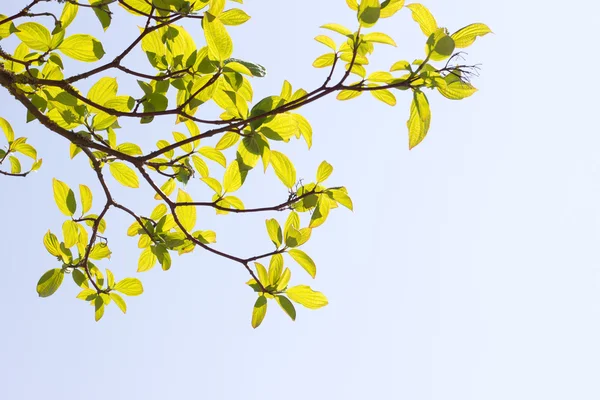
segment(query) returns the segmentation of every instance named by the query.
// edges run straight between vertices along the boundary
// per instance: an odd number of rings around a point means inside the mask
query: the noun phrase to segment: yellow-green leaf
[[[453,34],[451,36],[455,43],[456,48],[465,48],[471,45],[475,41],[477,37],[485,35],[492,32],[490,28],[486,25],[482,23],[474,23],[462,28]]]
[[[322,24],[321,28],[328,29],[346,36],[352,36],[352,31],[339,24],[331,23],[323,25]]]
[[[143,288],[142,284],[139,279],[135,278],[125,278],[117,283],[114,289],[126,295],[131,296],[135,296],[139,295],[143,293]]]
[[[82,34],[76,34],[66,38],[60,45],[58,48],[62,53],[69,57],[79,61],[88,62],[94,62],[99,60],[104,56],[105,52],[101,43],[96,39],[90,35]]]
[[[317,309],[327,305],[328,301],[326,297],[320,292],[312,290],[309,286],[303,285],[300,285],[287,289],[286,293],[291,300],[304,306],[310,309]]]
[[[428,37],[435,32],[438,28],[437,23],[435,19],[429,10],[424,6],[417,3],[406,5],[412,12],[412,17],[419,25],[423,33]]]
[[[156,263],[157,258],[153,251],[152,251],[151,247],[147,247],[141,252],[138,262],[138,267],[137,272],[144,272],[149,270],[153,268]],[[118,291],[119,289],[114,288]],[[126,295],[127,293],[122,292]]]
[[[240,25],[248,21],[251,17],[242,10],[235,8],[226,11],[219,15],[219,18],[223,24],[228,25]]]
[[[62,31],[66,29],[72,22],[75,18],[77,14],[79,6],[77,4],[69,3],[65,3],[63,10],[60,17],[61,25],[60,30]]]
[[[240,166],[237,160],[234,160],[229,166],[226,170],[224,175],[223,182],[223,188],[226,192],[231,193],[237,191],[242,185],[244,181],[242,172],[240,170]]]
[[[40,297],[47,297],[55,293],[62,283],[64,276],[64,272],[59,268],[55,268],[57,269],[52,269],[43,274],[39,280],[36,288],[37,292]]]
[[[366,42],[372,42],[386,44],[396,47],[397,46],[395,42],[391,37],[384,33],[377,32],[373,32],[364,35],[362,39]]]
[[[127,187],[134,188],[139,188],[139,180],[134,170],[125,164],[121,162],[113,162],[109,164],[109,168],[112,175],[118,182]]]
[[[82,214],[86,214],[91,208],[92,206],[93,196],[91,191],[89,187],[85,185],[81,184],[79,185],[82,210]]]
[[[251,323],[253,328],[257,328],[262,322],[266,314],[267,310],[267,299],[263,296],[259,296],[254,305],[252,315],[252,319]]]
[[[110,258],[111,252],[108,246],[104,243],[99,243],[95,245],[94,245],[91,250],[89,256],[92,259],[96,260],[100,260],[106,258]]]
[[[8,121],[1,117],[0,118],[0,129],[3,131],[6,138],[9,144],[11,144],[14,140],[14,132],[12,128],[12,127]]]
[[[405,0],[390,0],[382,3],[381,13],[380,14],[380,18],[388,18],[392,16],[403,7]]]
[[[361,0],[358,9],[358,19],[361,25],[365,27],[370,27],[374,25],[378,20],[380,16],[380,5],[379,0]]]
[[[292,302],[286,297],[281,295],[278,295],[274,297],[279,305],[290,318],[294,321],[295,321],[296,315],[296,311],[294,306]]]
[[[69,217],[73,216],[76,210],[76,202],[75,197],[73,192],[68,185],[63,182],[53,178],[53,187],[54,199],[60,211],[65,215]]]
[[[422,92],[415,92],[414,98],[411,107],[410,116],[407,124],[409,131],[409,149],[411,149],[418,145],[426,136],[430,126],[431,117],[428,100]]]
[[[191,232],[196,224],[196,208],[193,206],[178,206],[176,209],[176,214],[180,223],[186,230]],[[183,190],[179,189],[177,197],[177,202],[179,203],[194,202],[191,196]]]
[[[204,14],[203,23],[204,32],[209,51],[209,55],[211,58],[221,62],[231,57],[233,50],[233,43],[223,23],[220,19],[207,12]]]
[[[264,286],[268,286],[269,281],[268,276],[268,274],[266,268],[261,264],[255,261],[255,265],[259,281]]]
[[[335,58],[335,54],[333,53],[329,53],[320,56],[316,59],[315,60],[312,65],[316,68],[322,68],[327,67],[333,65]]]
[[[276,219],[270,219],[266,220],[266,227],[270,238],[276,247],[279,247],[281,244],[283,239],[282,234],[281,226],[280,225]]]
[[[378,90],[375,90],[371,91],[372,96],[381,101],[391,106],[395,106],[396,104],[396,98],[394,94],[390,91],[386,89],[382,89]]]
[[[315,228],[323,224],[326,220],[329,214],[331,206],[329,201],[325,197],[321,195],[313,212],[309,226],[311,228]]]
[[[51,36],[49,30],[44,26],[35,22],[27,22],[18,26],[17,29],[16,36],[31,49],[45,52],[51,49]]]
[[[270,163],[279,179],[283,182],[286,187],[292,188],[296,181],[296,171],[291,161],[282,153],[275,151],[271,151],[271,156]]]
[[[312,278],[315,278],[316,274],[316,266],[314,262],[306,253],[301,250],[297,249],[292,249],[287,252],[299,265],[307,271]]]
[[[352,99],[357,97],[361,95],[362,93],[361,91],[353,90],[341,90],[336,97],[337,100],[343,101]]]
[[[337,50],[337,47],[335,41],[329,37],[324,35],[317,35],[319,36],[315,37],[315,40],[325,45],[335,51]]]
[[[118,90],[118,86],[116,78],[107,77],[103,77],[91,87],[89,91],[87,96],[89,100],[100,105],[103,105],[116,96]]]
[[[225,168],[226,166],[226,159],[222,152],[219,151],[210,147],[203,147],[199,149],[199,153],[208,158],[216,162]]]
[[[44,245],[48,252],[52,255],[56,257],[61,257],[60,244],[56,236],[49,231],[48,231],[44,237],[43,240]]]
[[[333,171],[333,167],[328,163],[324,160],[319,166],[317,172],[317,183],[319,183],[323,182],[330,176]]]
[[[124,314],[126,313],[127,308],[126,303],[122,297],[116,293],[115,293],[111,291],[109,294],[110,297]]]
[[[407,61],[401,60],[403,61],[399,61],[393,64],[390,69],[390,72],[392,72],[400,70],[410,70],[411,68],[411,64]]]
[[[475,93],[478,90],[469,83],[458,80],[451,83],[445,86],[441,86],[437,87],[440,94],[449,99],[456,100],[460,100],[469,97]]]
[[[71,220],[68,220],[64,222],[62,227],[65,247],[69,249],[75,245],[78,242],[79,232],[77,225],[78,224]]]

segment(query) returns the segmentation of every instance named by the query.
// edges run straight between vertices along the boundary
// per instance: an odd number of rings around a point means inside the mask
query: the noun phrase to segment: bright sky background
[[[55,176],[72,186],[95,181],[83,157],[69,161],[67,143],[34,123],[26,125],[24,110],[0,90],[0,115],[10,120],[17,134],[27,135],[45,159],[42,170],[26,179],[0,178],[2,273],[0,284],[0,399],[195,399],[408,399],[415,400],[598,399],[600,366],[600,139],[595,118],[599,85],[593,70],[597,62],[597,3],[586,0],[567,3],[532,1],[512,2],[464,0],[424,0],[439,22],[453,31],[472,22],[486,22],[496,33],[479,40],[468,50],[468,62],[482,63],[481,76],[473,81],[480,91],[468,100],[453,102],[431,93],[433,120],[428,138],[416,149],[408,152],[406,124],[410,96],[399,94],[399,105],[393,109],[367,96],[343,104],[330,97],[302,110],[315,127],[314,148],[308,153],[302,141],[284,147],[297,166],[299,176],[311,179],[323,158],[336,167],[330,183],[348,186],[356,211],[335,210],[325,226],[316,230],[305,248],[319,266],[315,282],[296,266],[292,282],[307,283],[329,295],[330,305],[316,312],[299,308],[295,324],[273,303],[260,330],[249,327],[255,295],[244,283],[249,277],[240,266],[200,251],[178,258],[168,273],[157,268],[140,276],[146,289],[142,297],[129,298],[127,316],[111,305],[100,323],[94,323],[92,308],[74,297],[78,291],[69,280],[49,299],[38,299],[34,286],[44,271],[58,266],[41,245],[46,230],[59,231],[63,220],[52,199],[51,178]],[[326,71],[311,68],[312,60],[325,51],[313,39],[327,21],[353,26],[354,16],[343,0],[267,1],[247,0],[244,8],[254,19],[233,30],[236,57],[266,65],[269,77],[253,80],[257,98],[279,93],[283,79],[308,90],[321,84]],[[218,230],[218,248],[246,256],[272,249],[264,228],[265,216],[216,216],[207,209],[199,218],[201,227]],[[377,27],[397,39],[398,48],[379,46],[372,60],[383,69],[396,60],[422,58],[424,37],[406,9]],[[130,219],[116,210],[109,215],[107,232],[114,255],[107,266],[119,277],[136,276],[137,241],[124,235]],[[136,34],[138,19],[117,20],[105,35],[93,15],[83,11],[70,32],[86,31],[101,37],[110,59]],[[288,197],[272,172],[251,174],[241,195],[247,206],[263,206]],[[150,145],[173,131],[172,119],[149,125],[127,124],[118,137]],[[121,189],[111,180],[118,200],[148,214],[154,205],[147,188],[137,191]],[[0,12],[11,15],[25,4],[20,1],[2,1]],[[129,57],[126,65],[150,72],[146,57]],[[208,193],[198,181],[190,191],[198,196]],[[103,199],[94,182],[95,208]],[[122,92],[137,86],[120,81]]]

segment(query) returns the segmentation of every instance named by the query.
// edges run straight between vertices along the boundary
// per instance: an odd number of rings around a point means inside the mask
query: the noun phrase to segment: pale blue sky
[[[595,77],[598,4],[590,1],[556,2],[529,1],[517,2],[426,0],[439,23],[454,30],[472,22],[485,22],[496,32],[470,47],[468,60],[482,65],[481,77],[473,81],[480,91],[468,100],[454,103],[431,93],[433,120],[428,138],[415,150],[408,152],[405,124],[410,96],[401,96],[395,109],[366,96],[344,104],[328,98],[303,110],[315,129],[314,146],[309,153],[301,142],[286,147],[301,176],[311,177],[323,158],[336,168],[331,183],[347,185],[355,204],[355,213],[336,209],[325,226],[316,230],[306,249],[318,264],[318,277],[311,285],[327,294],[331,305],[318,311],[300,309],[295,324],[273,306],[259,330],[250,328],[250,315],[255,296],[243,283],[249,278],[238,265],[201,252],[177,258],[169,273],[155,269],[142,275],[145,295],[130,300],[127,316],[110,306],[102,322],[94,323],[92,310],[76,297],[76,286],[68,283],[49,299],[38,299],[34,287],[41,273],[56,266],[41,244],[46,229],[59,230],[62,218],[52,201],[51,178],[56,177],[73,186],[94,179],[83,158],[69,161],[67,143],[34,124],[24,125],[24,112],[1,90],[0,115],[10,120],[17,132],[27,135],[44,157],[43,170],[26,179],[0,180],[2,275],[0,282],[0,398],[11,399],[142,399],[407,399],[414,400],[599,399],[600,362],[600,139],[595,117],[599,84]],[[283,78],[307,89],[320,85],[325,73],[309,66],[324,50],[312,40],[323,23],[338,22],[352,26],[354,16],[343,0],[269,1],[247,0],[244,8],[254,19],[233,31],[236,57],[258,62],[268,67],[269,77],[254,82],[257,98],[279,92]],[[216,217],[206,210],[198,220],[218,232],[219,248],[247,256],[269,248],[262,215]],[[378,26],[396,39],[399,48],[379,48],[374,63],[383,68],[395,61],[422,57],[424,36],[404,9],[398,16]],[[108,266],[119,277],[134,276],[139,253],[136,242],[123,234],[131,221],[115,211],[108,216],[108,234],[114,254]],[[264,205],[287,196],[283,187],[271,173],[251,175],[241,194],[247,205]],[[116,22],[105,36],[96,20],[87,14],[70,31],[87,30],[101,37],[111,57],[136,33],[135,21]],[[120,136],[150,144],[172,132],[171,120],[151,125],[127,124]],[[115,189],[119,200],[147,213],[153,206],[146,190]],[[22,1],[2,1],[0,12],[10,14],[24,6]],[[137,69],[147,68],[145,57],[126,60]],[[308,283],[306,275],[296,269],[295,282]],[[197,183],[191,193],[206,193]]]

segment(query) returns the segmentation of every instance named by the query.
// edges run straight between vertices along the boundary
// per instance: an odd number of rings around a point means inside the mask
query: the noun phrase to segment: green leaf
[[[91,35],[81,34],[76,34],[66,38],[60,45],[58,48],[62,53],[69,57],[79,61],[88,62],[94,62],[99,60],[104,56],[105,52],[101,43]]]
[[[223,188],[226,192],[231,193],[236,191],[243,185],[245,172],[243,174],[240,170],[240,166],[237,160],[234,160],[229,166],[226,170],[224,175],[223,182]]]
[[[327,305],[328,301],[326,297],[320,292],[314,291],[308,286],[304,285],[300,285],[287,289],[286,293],[291,300],[304,306],[310,309],[317,309]]]
[[[396,47],[397,47],[396,43],[395,42],[391,37],[384,33],[377,32],[373,32],[371,33],[366,34],[361,38],[366,42],[370,42],[386,44]]]
[[[482,23],[474,23],[462,28],[453,34],[451,36],[455,43],[456,48],[465,48],[473,44],[477,37],[484,36],[487,34],[492,32],[488,26]]]
[[[279,179],[283,182],[286,187],[292,188],[296,182],[296,171],[293,165],[289,159],[282,153],[275,151],[271,151],[271,156],[270,163]]]
[[[208,12],[204,14],[203,25],[204,32],[209,51],[209,57],[217,61],[223,62],[230,57],[233,51],[233,43],[222,21]]]
[[[86,214],[91,208],[92,206],[93,196],[91,191],[89,187],[85,185],[81,184],[79,186],[80,192],[80,196],[82,208],[82,214]]]
[[[176,209],[176,214],[181,224],[186,230],[191,232],[196,224],[197,215],[195,206],[178,206]],[[183,190],[179,189],[177,196],[177,202],[179,203],[194,202],[190,195]]]
[[[296,317],[296,311],[294,306],[292,302],[286,297],[281,295],[278,295],[274,297],[279,305],[290,318],[294,321],[295,321]]]
[[[270,238],[276,247],[277,249],[281,245],[283,240],[281,227],[276,219],[267,219],[266,222],[266,227]]]
[[[435,32],[438,28],[437,23],[435,19],[429,10],[424,6],[416,3],[405,6],[412,11],[412,17],[419,25],[423,33],[428,37]]]
[[[47,297],[53,295],[60,286],[64,278],[64,273],[62,269],[56,268],[48,271],[39,279],[36,290],[40,297]]]
[[[78,286],[84,289],[85,289],[89,288],[88,279],[86,275],[81,271],[77,269],[73,270],[72,275],[73,280],[76,284]]]
[[[126,313],[127,308],[126,303],[122,297],[116,293],[110,291],[109,295],[110,297],[124,314]]]
[[[64,240],[64,244],[66,248],[70,248],[74,246],[78,242],[79,232],[77,225],[78,224],[71,220],[68,220],[64,222],[62,227]]]
[[[138,267],[137,272],[145,272],[153,268],[156,263],[157,258],[153,251],[152,251],[151,247],[146,247],[142,252],[139,258],[138,263]]]
[[[49,30],[44,26],[35,22],[27,22],[18,26],[17,29],[16,36],[31,49],[45,52],[51,49],[51,36]]]
[[[267,299],[263,296],[259,296],[254,305],[252,315],[252,319],[251,323],[253,328],[257,328],[262,322],[266,314],[267,310]]]
[[[358,19],[362,27],[372,27],[378,20],[380,16],[380,5],[379,0],[361,0],[358,9]]]
[[[134,188],[139,188],[139,180],[134,170],[125,164],[121,162],[113,162],[109,164],[109,168],[112,175],[118,182],[127,187]]]
[[[317,183],[319,183],[323,182],[330,176],[333,171],[333,167],[328,163],[324,160],[319,166],[317,172]]]
[[[131,296],[135,296],[143,294],[143,288],[142,284],[139,279],[135,278],[125,278],[117,283],[114,288],[114,290],[118,291],[126,295]]]
[[[301,250],[297,249],[292,249],[287,252],[299,265],[307,271],[312,278],[315,278],[316,274],[316,266],[314,262],[306,253]]]
[[[89,0],[91,4],[96,6],[93,10],[102,27],[105,32],[110,25],[112,21],[111,15],[108,6],[104,0]]]
[[[11,144],[14,140],[14,132],[9,122],[3,118],[1,116],[0,119],[0,129],[3,131],[6,138],[9,144]]]
[[[73,192],[67,184],[56,179],[53,179],[53,187],[54,199],[60,211],[65,215],[69,217],[73,216],[75,212],[77,207],[75,197]]]

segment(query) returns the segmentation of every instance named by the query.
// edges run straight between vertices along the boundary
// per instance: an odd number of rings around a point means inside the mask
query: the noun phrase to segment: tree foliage
[[[229,31],[251,19],[240,7],[243,0],[33,0],[14,16],[0,15],[0,40],[12,38],[13,48],[0,48],[0,84],[25,108],[27,122],[38,121],[45,129],[68,140],[70,157],[86,156],[103,192],[101,201],[94,202],[95,195],[84,183],[73,189],[57,178],[51,183],[57,208],[66,218],[62,226],[46,233],[42,243],[58,265],[43,274],[37,285],[38,296],[48,297],[58,290],[67,274],[81,290],[77,298],[94,305],[96,321],[103,317],[105,307],[112,303],[126,313],[124,297],[142,295],[143,287],[140,279],[115,277],[111,270],[99,268],[112,255],[104,234],[108,213],[113,210],[125,213],[133,221],[126,234],[138,238],[139,256],[137,272],[149,271],[158,265],[164,270],[171,269],[173,254],[183,255],[199,248],[238,263],[251,275],[247,285],[257,293],[251,320],[253,328],[262,324],[269,303],[277,303],[293,321],[296,317],[295,303],[314,310],[328,304],[326,296],[304,284],[290,284],[292,271],[300,268],[313,279],[318,269],[313,259],[300,248],[310,239],[312,230],[324,224],[331,210],[340,206],[353,210],[352,201],[345,187],[326,184],[334,168],[323,160],[310,184],[299,179],[292,160],[282,152],[273,149],[275,143],[302,140],[311,148],[313,131],[308,120],[298,112],[301,108],[330,94],[345,102],[367,93],[379,101],[394,107],[397,95],[406,92],[413,96],[407,120],[409,148],[419,145],[429,131],[431,113],[426,91],[432,90],[454,101],[471,96],[476,90],[468,81],[476,66],[460,65],[460,50],[491,31],[484,23],[471,24],[452,33],[439,25],[428,9],[419,3],[405,5],[403,0],[346,0],[347,5],[357,16],[356,30],[334,23],[323,24],[324,33],[314,38],[327,49],[313,61],[313,67],[327,69],[323,83],[311,91],[294,87],[284,80],[281,92],[255,101],[252,82],[266,75],[266,69],[254,60],[237,60]],[[213,208],[217,214],[287,212],[283,219],[267,218],[265,243],[273,248],[246,258],[216,249],[216,233],[197,224],[197,208]],[[392,17],[405,7],[425,36],[424,58],[412,61],[398,60],[386,71],[369,71],[369,61],[378,45],[397,46],[392,36],[373,30],[379,20]],[[85,33],[72,33],[69,28],[75,18],[97,18],[105,31],[118,22],[123,13],[132,13],[140,19],[140,32],[113,60],[106,60],[102,40]],[[0,117],[0,127],[6,139],[6,148],[0,150],[1,175],[24,177],[43,165],[35,148],[23,137],[17,137],[7,119]],[[272,169],[288,192],[286,198],[271,206],[249,208],[234,194],[244,185],[248,174]],[[142,149],[135,141],[135,134],[120,131],[120,119],[134,119],[145,125],[164,117],[171,118],[177,130],[157,143],[154,149]],[[109,173],[122,186],[134,189],[146,184],[153,189],[158,205],[146,216],[116,200],[106,179]],[[146,54],[150,72],[135,71],[127,67],[127,57],[137,47]],[[140,89],[130,93],[119,92],[119,81],[109,75],[118,71],[137,81]],[[186,185],[207,185],[214,193],[210,199],[192,199]],[[199,118],[200,110],[211,102],[222,110],[214,119]],[[203,37],[192,37],[184,24],[202,24]],[[70,74],[64,66],[78,62],[85,72]],[[87,94],[76,87],[85,80],[94,82]]]

